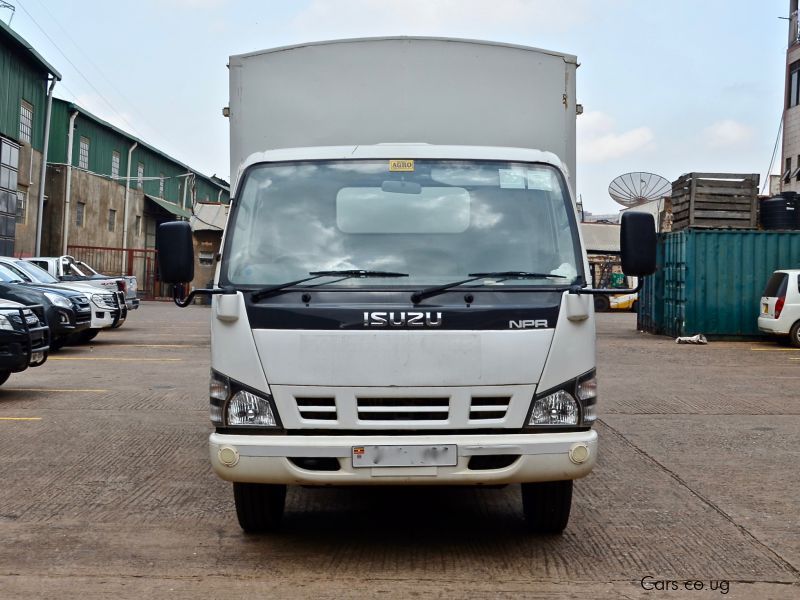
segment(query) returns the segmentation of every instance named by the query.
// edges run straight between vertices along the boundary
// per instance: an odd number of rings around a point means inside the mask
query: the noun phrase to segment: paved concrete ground
[[[285,532],[269,537],[244,536],[236,523],[230,486],[213,476],[206,458],[208,349],[208,308],[145,303],[120,330],[101,334],[92,346],[64,349],[43,366],[12,377],[0,390],[0,598],[83,598],[395,597],[488,598],[512,596],[531,598],[800,598],[800,520],[797,515],[800,352],[768,343],[713,343],[704,347],[678,346],[671,340],[638,334],[632,315],[600,315],[599,357],[603,415],[598,427],[602,445],[598,467],[590,477],[577,483],[571,523],[562,537],[534,537],[524,534],[517,486],[496,490],[450,489],[300,489],[289,492]]]

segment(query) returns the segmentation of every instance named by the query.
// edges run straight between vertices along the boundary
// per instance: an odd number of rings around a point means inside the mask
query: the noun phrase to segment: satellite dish
[[[631,172],[616,177],[609,186],[608,191],[613,200],[626,207],[634,207],[663,197],[672,193],[670,181],[661,176],[645,172]]]

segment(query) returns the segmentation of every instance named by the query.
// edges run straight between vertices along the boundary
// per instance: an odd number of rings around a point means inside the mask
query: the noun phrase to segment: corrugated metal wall
[[[43,146],[43,136],[46,105],[46,97],[47,73],[34,67],[22,56],[14,52],[6,46],[0,46],[0,133],[15,140],[19,139],[20,106],[23,99],[33,106],[33,120],[32,147],[41,151]]]
[[[767,280],[775,269],[800,267],[800,231],[712,230],[686,230],[679,232],[659,235],[657,256],[658,271],[652,276],[646,278],[640,299],[639,327],[646,331],[673,336],[690,335],[749,337],[758,336],[757,321],[760,297]]]
[[[119,177],[126,177],[128,151],[134,140],[80,113],[75,122],[72,160],[73,166],[78,166],[80,138],[85,137],[89,139],[89,171],[110,177],[113,151],[119,152],[120,158]],[[171,161],[163,155],[140,145],[133,152],[131,170],[131,188],[136,188],[137,167],[139,163],[144,164],[144,178],[165,175],[163,198],[181,206],[185,181],[186,168],[178,162]],[[67,135],[70,111],[68,102],[56,99],[53,103],[53,113],[51,119],[51,135],[48,161],[55,163],[67,163]],[[216,201],[220,188],[199,175],[196,179],[196,200],[201,201]],[[159,198],[159,180],[144,181],[143,192]],[[223,191],[222,198],[224,202],[229,202],[229,192]],[[124,180],[120,180],[120,184],[124,186]],[[187,195],[187,207],[190,200]]]

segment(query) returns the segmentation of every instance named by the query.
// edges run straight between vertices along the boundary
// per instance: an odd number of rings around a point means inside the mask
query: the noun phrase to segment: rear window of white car
[[[788,283],[788,274],[784,273],[774,273],[769,280],[763,293],[763,297],[781,297],[786,295]]]

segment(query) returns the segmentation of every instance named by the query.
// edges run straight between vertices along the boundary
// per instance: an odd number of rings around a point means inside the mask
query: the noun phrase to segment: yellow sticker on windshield
[[[390,172],[396,172],[400,171],[409,172],[415,171],[414,160],[400,159],[391,159],[389,162],[389,168]]]

